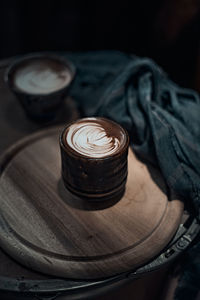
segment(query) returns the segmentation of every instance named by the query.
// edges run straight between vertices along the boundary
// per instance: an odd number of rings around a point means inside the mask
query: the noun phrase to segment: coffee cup
[[[35,53],[37,54],[26,55],[17,59],[12,62],[6,71],[5,76],[5,80],[12,92],[16,95],[26,112],[28,116],[34,119],[42,121],[47,121],[54,118],[68,92],[70,86],[75,75],[75,67],[71,62],[60,56],[50,53]]]
[[[64,129],[60,137],[60,143],[62,166],[62,177],[65,187],[73,194],[90,201],[101,201],[113,199],[124,193],[127,176],[127,159],[129,140],[129,136],[125,129],[115,122],[105,118],[96,117],[92,118],[86,118],[80,119],[64,128]]]

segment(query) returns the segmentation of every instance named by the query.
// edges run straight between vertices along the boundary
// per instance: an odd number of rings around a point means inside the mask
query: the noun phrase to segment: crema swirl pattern
[[[118,138],[113,136],[109,136],[106,131],[101,124],[97,122],[95,118],[90,118],[89,122],[87,121],[79,123],[73,124],[70,126],[66,136],[66,141],[69,146],[77,152],[83,155],[95,158],[100,158],[114,154],[118,150],[120,146],[120,142]]]

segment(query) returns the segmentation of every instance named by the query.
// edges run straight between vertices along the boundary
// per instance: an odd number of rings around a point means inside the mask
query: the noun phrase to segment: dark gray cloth
[[[161,171],[168,186],[176,192],[199,217],[200,209],[200,101],[199,96],[196,92],[186,89],[180,87],[170,80],[167,76],[153,61],[147,58],[140,58],[113,51],[109,52],[97,52],[73,54],[66,56],[73,61],[77,69],[77,75],[71,90],[71,94],[74,98],[81,111],[83,116],[103,116],[115,120],[127,129],[129,133],[131,145],[134,151],[144,159],[156,165]],[[185,298],[176,298],[182,300]],[[200,273],[198,269],[198,277]]]

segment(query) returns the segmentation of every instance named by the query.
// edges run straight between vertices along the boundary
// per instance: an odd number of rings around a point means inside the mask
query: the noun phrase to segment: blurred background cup
[[[11,90],[20,102],[25,110],[28,117],[38,121],[49,121],[55,118],[58,110],[60,109],[64,99],[67,95],[70,87],[75,75],[75,68],[71,61],[57,55],[50,53],[37,53],[35,54],[30,54],[16,59],[10,64],[5,73],[5,80]]]

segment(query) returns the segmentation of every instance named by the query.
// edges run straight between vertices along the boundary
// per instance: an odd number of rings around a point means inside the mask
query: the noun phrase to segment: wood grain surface
[[[24,111],[19,102],[14,95],[13,95],[4,81],[4,73],[9,64],[16,58],[9,58],[9,59],[0,61],[0,131],[0,156],[7,149],[12,149],[11,145],[15,144],[19,140],[43,128],[47,128],[52,125],[52,123],[42,123],[34,122],[26,116]],[[19,284],[25,279],[32,279],[36,280],[47,279],[51,277],[49,276],[32,270],[22,265],[15,260],[10,256],[0,247],[0,277],[8,281],[10,277],[11,278],[17,279],[17,283]],[[66,98],[64,104],[56,119],[53,122],[53,124],[72,122],[79,117],[79,113],[73,100],[73,99]],[[7,153],[8,157],[9,155],[8,151]]]
[[[167,191],[164,183],[158,171],[151,166],[147,166],[136,158],[134,154],[129,149],[128,166],[128,179],[124,196],[120,201],[109,203],[89,203],[71,195],[63,186],[60,173],[60,155],[58,139],[61,128],[52,128],[31,136],[18,143],[5,153],[1,159],[0,196],[1,213],[0,218],[0,243],[3,249],[22,264],[38,271],[53,275],[74,278],[101,278],[134,269],[148,261],[160,252],[170,240],[175,232],[182,216],[183,204]]]

